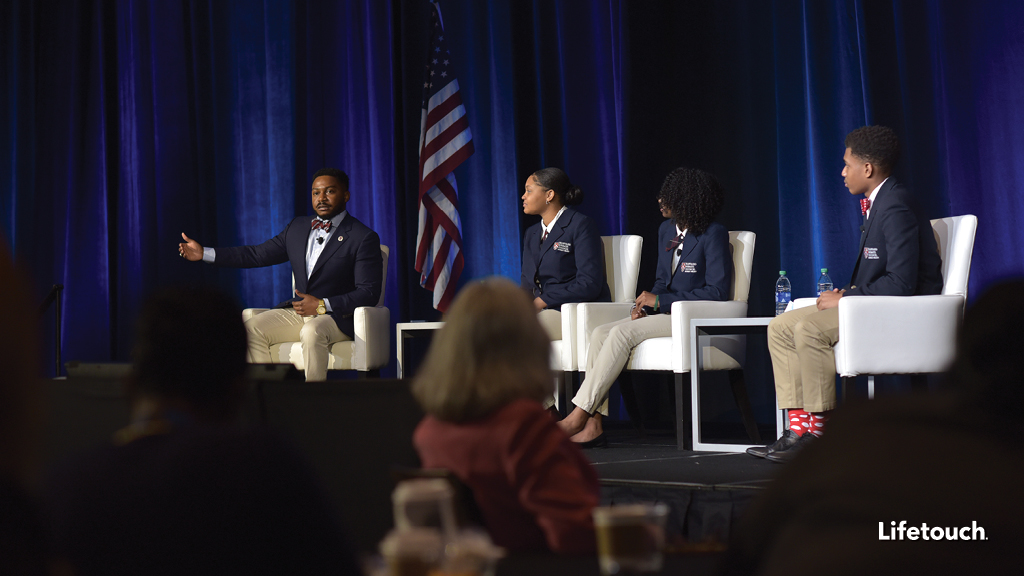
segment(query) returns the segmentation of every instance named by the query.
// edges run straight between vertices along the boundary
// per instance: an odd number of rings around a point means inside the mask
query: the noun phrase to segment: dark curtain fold
[[[983,2],[875,0],[685,2],[444,0],[441,8],[477,151],[457,172],[466,260],[463,281],[494,274],[519,278],[521,232],[536,219],[521,214],[522,182],[537,168],[560,165],[586,193],[582,211],[595,218],[604,234],[638,233],[646,238],[639,290],[653,284],[657,193],[667,171],[684,164],[717,173],[729,192],[722,223],[758,233],[750,314],[770,315],[774,280],[781,267],[793,278],[795,296],[810,296],[820,267],[828,267],[835,284],[845,284],[854,264],[860,214],[840,175],[844,134],[865,123],[890,124],[901,136],[904,154],[896,175],[913,188],[931,218],[974,212],[980,219],[970,286],[973,295],[997,278],[1022,272],[1024,155],[1024,6],[1011,0]],[[167,1],[9,0],[0,4],[0,226],[19,258],[28,264],[41,295],[53,283],[65,284],[63,356],[94,361],[128,358],[135,309],[152,289],[178,282],[213,282],[233,292],[245,306],[267,306],[288,297],[288,267],[241,271],[181,263],[174,249],[182,231],[210,246],[261,242],[278,233],[292,216],[310,213],[308,190],[311,174],[324,165],[339,166],[352,176],[350,212],[378,231],[392,251],[386,300],[394,321],[436,317],[412,267],[416,228],[416,165],[429,7],[426,1]]]

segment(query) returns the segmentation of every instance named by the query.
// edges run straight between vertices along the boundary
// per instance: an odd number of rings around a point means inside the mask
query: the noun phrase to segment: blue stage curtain
[[[782,267],[793,277],[795,296],[811,295],[819,267],[828,267],[837,286],[847,283],[856,255],[859,213],[840,176],[844,134],[865,123],[886,124],[898,130],[905,151],[896,175],[913,189],[931,218],[974,212],[980,219],[970,286],[973,295],[997,278],[1022,271],[1024,150],[1023,6],[1010,0],[985,2],[873,0],[684,2],[443,0],[441,7],[478,152],[458,170],[467,265],[462,281],[493,274],[519,278],[521,231],[537,220],[521,214],[522,181],[540,166],[561,166],[586,193],[582,211],[597,219],[603,234],[638,233],[646,239],[639,289],[653,283],[658,191],[667,171],[684,164],[717,173],[729,193],[721,220],[728,228],[753,230],[759,235],[749,304],[752,315],[771,314],[773,281]],[[411,263],[416,231],[416,174],[422,76],[429,6],[426,1],[190,1],[8,0],[0,4],[0,227],[18,257],[29,264],[40,294],[53,283],[65,284],[64,357],[83,360],[127,359],[136,306],[154,288],[177,282],[214,282],[233,292],[247,307],[274,304],[289,295],[288,267],[240,272],[181,262],[174,249],[181,231],[210,246],[260,242],[278,233],[293,215],[310,213],[308,186],[313,172],[326,164],[346,169],[352,178],[351,213],[376,229],[392,250],[386,302],[395,321],[433,317],[428,293],[420,288]]]

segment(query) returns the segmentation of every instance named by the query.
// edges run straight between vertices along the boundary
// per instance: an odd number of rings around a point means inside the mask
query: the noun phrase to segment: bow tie
[[[325,221],[318,218],[314,218],[311,222],[311,229],[314,230],[322,228],[325,232],[329,232],[332,226],[332,221],[329,220]]]
[[[871,200],[868,198],[864,198],[860,200],[861,214],[865,217],[867,213],[870,208],[871,204]]]
[[[667,252],[673,249],[680,247],[684,240],[684,234],[680,234],[671,240],[664,250]]]

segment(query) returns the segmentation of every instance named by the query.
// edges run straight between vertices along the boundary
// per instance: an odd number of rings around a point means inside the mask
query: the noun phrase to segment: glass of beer
[[[593,510],[597,541],[598,557],[602,575],[609,576],[660,571],[663,564],[663,551],[665,540],[665,524],[669,508],[664,504],[646,504],[642,503],[607,507],[598,507]]]

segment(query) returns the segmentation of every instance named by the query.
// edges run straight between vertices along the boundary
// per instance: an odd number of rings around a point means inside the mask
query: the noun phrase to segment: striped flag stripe
[[[423,162],[421,186],[435,177],[439,180],[444,175],[451,172],[464,158],[449,167],[444,164],[458,154],[467,152],[466,157],[473,152],[471,143],[472,136],[468,127],[442,146]]]
[[[465,108],[461,105],[433,125],[429,132],[426,141],[422,150],[422,154],[426,157],[433,155],[444,143],[448,141],[455,135],[469,128],[468,121],[465,117]]]

